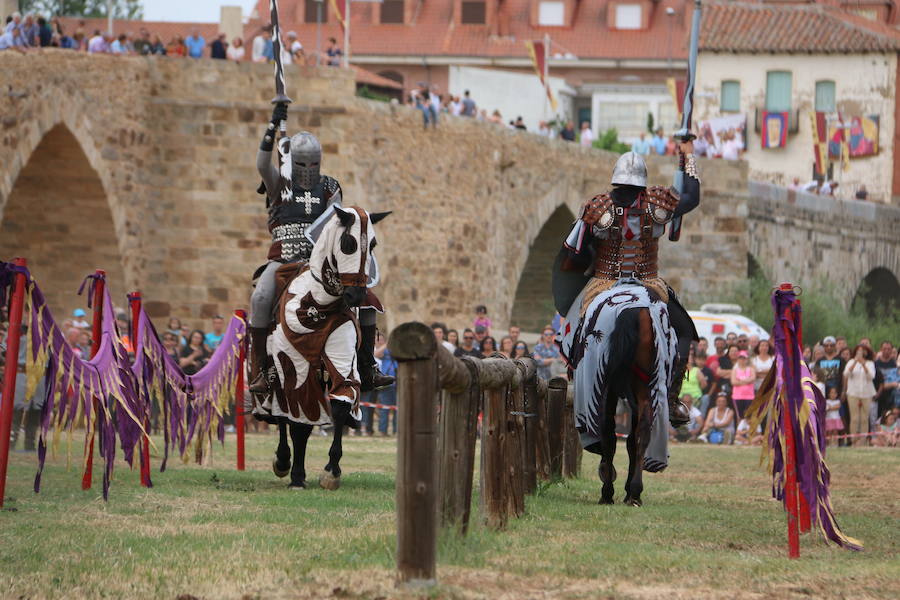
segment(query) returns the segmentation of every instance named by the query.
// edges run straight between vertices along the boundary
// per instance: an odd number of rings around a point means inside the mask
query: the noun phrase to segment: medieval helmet
[[[634,152],[626,152],[620,156],[615,165],[612,176],[611,183],[615,185],[629,185],[641,187],[647,187],[647,168],[644,160],[642,156]]]
[[[320,175],[320,167],[322,151],[320,142],[313,134],[303,131],[292,136],[290,143],[292,166],[292,181],[307,191],[319,183]]]

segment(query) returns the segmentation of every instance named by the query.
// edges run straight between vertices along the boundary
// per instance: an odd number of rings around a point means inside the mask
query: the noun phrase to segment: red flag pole
[[[95,279],[93,303],[92,340],[91,359],[98,353],[101,343],[103,312],[103,304],[105,288],[105,271],[98,268],[95,272]],[[88,456],[82,481],[82,490],[91,489],[92,481],[92,472],[94,449],[94,440],[96,433],[96,420],[100,407],[98,398],[93,398],[93,414],[91,418],[95,420],[95,423],[91,430],[91,434],[88,444]]]
[[[235,392],[235,422],[237,457],[237,470],[241,471],[245,471],[245,428],[244,405],[244,378],[246,351],[246,338],[240,344],[239,362]],[[234,314],[246,322],[246,311],[242,310],[235,310]]]
[[[786,394],[783,394],[783,409],[782,414],[787,450],[785,461],[786,478],[785,487],[788,529],[789,557],[793,559],[800,557],[799,544],[799,522],[800,510],[799,491],[797,483],[796,462],[796,443],[793,422],[790,412],[790,405]],[[782,283],[779,290],[790,292],[795,287],[790,283]],[[791,376],[799,377],[799,373],[792,373]],[[787,343],[794,344],[795,340],[788,340]]]
[[[130,339],[133,348],[137,349],[139,345],[138,340],[140,316],[142,305],[142,299],[140,291],[135,291],[129,295],[129,299],[132,315]],[[152,487],[150,476],[150,464],[149,441],[148,436],[143,436],[141,443],[140,482],[143,487]],[[150,431],[150,422],[149,415],[146,414],[144,420],[144,428],[148,435]]]
[[[21,326],[23,314],[26,278],[23,273],[16,273],[10,307],[6,355],[6,366],[0,403],[0,509],[4,503],[12,422],[21,332]],[[20,267],[26,267],[26,260],[22,258],[15,258],[13,264]]]

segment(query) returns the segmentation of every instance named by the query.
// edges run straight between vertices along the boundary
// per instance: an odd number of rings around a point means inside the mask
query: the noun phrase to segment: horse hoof
[[[282,470],[278,464],[278,459],[275,455],[272,462],[272,468],[275,475],[279,478],[283,478],[290,473],[290,465]]]
[[[602,496],[598,503],[600,505],[610,505],[614,504],[614,500],[611,498],[602,498]]]
[[[615,482],[617,475],[616,469],[612,463],[601,462],[598,469],[598,474],[601,482],[606,483],[611,483]]]
[[[326,471],[320,475],[319,482],[320,486],[324,489],[331,491],[337,490],[340,486],[340,477],[334,477],[330,472]]]
[[[288,485],[288,489],[291,490],[301,490],[306,488],[307,487],[305,481],[300,481],[302,482],[296,483],[293,482]]]
[[[636,507],[641,507],[642,503],[640,499],[630,498],[632,497],[626,497],[624,501],[625,504],[629,506]]]

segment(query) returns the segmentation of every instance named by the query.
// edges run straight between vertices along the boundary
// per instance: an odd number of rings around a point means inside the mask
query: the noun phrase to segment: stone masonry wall
[[[271,110],[272,72],[266,65],[145,58],[113,58],[48,51],[34,57],[0,53],[0,68],[13,84],[0,103],[0,218],[1,232],[8,215],[17,214],[16,226],[28,232],[14,249],[0,242],[4,254],[34,255],[46,235],[14,205],[23,196],[12,188],[47,131],[60,124],[71,132],[97,176],[111,216],[126,289],[113,289],[120,303],[129,289],[141,289],[148,310],[154,317],[180,316],[193,325],[205,325],[208,316],[247,306],[249,274],[265,259],[266,244],[264,199],[256,193],[255,153]],[[584,199],[607,189],[615,155],[463,119],[445,118],[437,130],[422,132],[420,114],[409,108],[357,99],[351,75],[340,69],[288,68],[291,132],[305,127],[320,137],[324,148],[323,171],[341,180],[346,203],[370,209],[395,211],[378,229],[382,284],[378,290],[387,307],[387,326],[413,319],[441,319],[456,327],[470,323],[473,305],[485,303],[498,328],[508,324],[520,277],[545,276],[552,264],[526,266],[530,249],[548,218],[563,204],[575,215]],[[741,163],[702,163],[704,194],[702,207],[687,217],[681,243],[663,249],[663,274],[688,302],[705,299],[710,288],[746,276],[746,167]],[[102,202],[71,216],[66,235],[97,236]],[[664,184],[672,178],[672,159],[650,160],[650,182]],[[51,256],[42,259],[67,261],[79,275],[101,265],[79,262],[79,256]],[[53,278],[40,281],[46,289],[58,284]]]

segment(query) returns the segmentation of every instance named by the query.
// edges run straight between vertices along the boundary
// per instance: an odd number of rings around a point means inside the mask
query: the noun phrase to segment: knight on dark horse
[[[584,449],[602,455],[600,475],[604,483],[603,501],[611,501],[615,443],[613,418],[617,401],[625,398],[632,407],[632,432],[628,441],[632,460],[626,502],[640,506],[640,470],[660,471],[667,466],[667,419],[676,427],[689,421],[688,411],[678,398],[692,340],[698,337],[692,321],[668,284],[659,276],[658,261],[659,240],[672,220],[699,206],[700,188],[690,135],[679,146],[678,156],[683,176],[681,191],[667,187],[648,186],[647,167],[642,156],[631,151],[620,156],[612,174],[612,190],[586,202],[554,265],[554,295],[558,311],[568,318],[560,337],[561,351],[570,368],[575,382],[576,422]]]
[[[320,174],[321,146],[315,135],[305,131],[288,138],[283,134],[288,105],[277,102],[257,155],[257,165],[262,181],[259,191],[265,194],[272,240],[267,263],[257,271],[248,329],[250,340],[250,390],[254,399],[253,414],[259,419],[278,424],[280,437],[272,468],[279,477],[291,474],[291,488],[305,488],[304,458],[307,439],[314,425],[334,425],[334,439],[320,484],[335,490],[340,479],[341,437],[345,425],[358,426],[360,392],[390,385],[395,379],[379,372],[373,354],[376,334],[376,311],[381,309],[376,297],[367,288],[377,282],[377,264],[374,259],[374,225],[388,213],[371,214],[355,207],[343,211],[341,187],[334,178]],[[283,126],[279,147],[279,168],[273,164],[276,128]],[[321,236],[329,247],[316,250],[313,241]],[[287,439],[289,430],[294,449],[293,465]]]
[[[320,174],[321,148],[319,140],[311,133],[303,131],[290,138],[291,188],[289,194],[282,194],[280,183],[281,174],[272,159],[277,125],[287,119],[287,104],[276,104],[271,121],[266,130],[257,155],[257,168],[262,178],[260,192],[266,194],[266,206],[269,214],[268,228],[273,240],[267,258],[268,262],[258,276],[255,289],[251,298],[251,311],[248,330],[253,351],[250,356],[250,392],[260,394],[268,393],[273,376],[272,370],[263,368],[267,363],[266,341],[273,318],[276,289],[276,273],[283,264],[308,261],[313,246],[306,236],[306,230],[332,205],[341,205],[342,191],[337,179]],[[374,309],[367,307],[360,311],[361,340],[358,356],[362,392],[391,385],[395,379],[379,373],[373,353],[376,335],[376,314]]]

